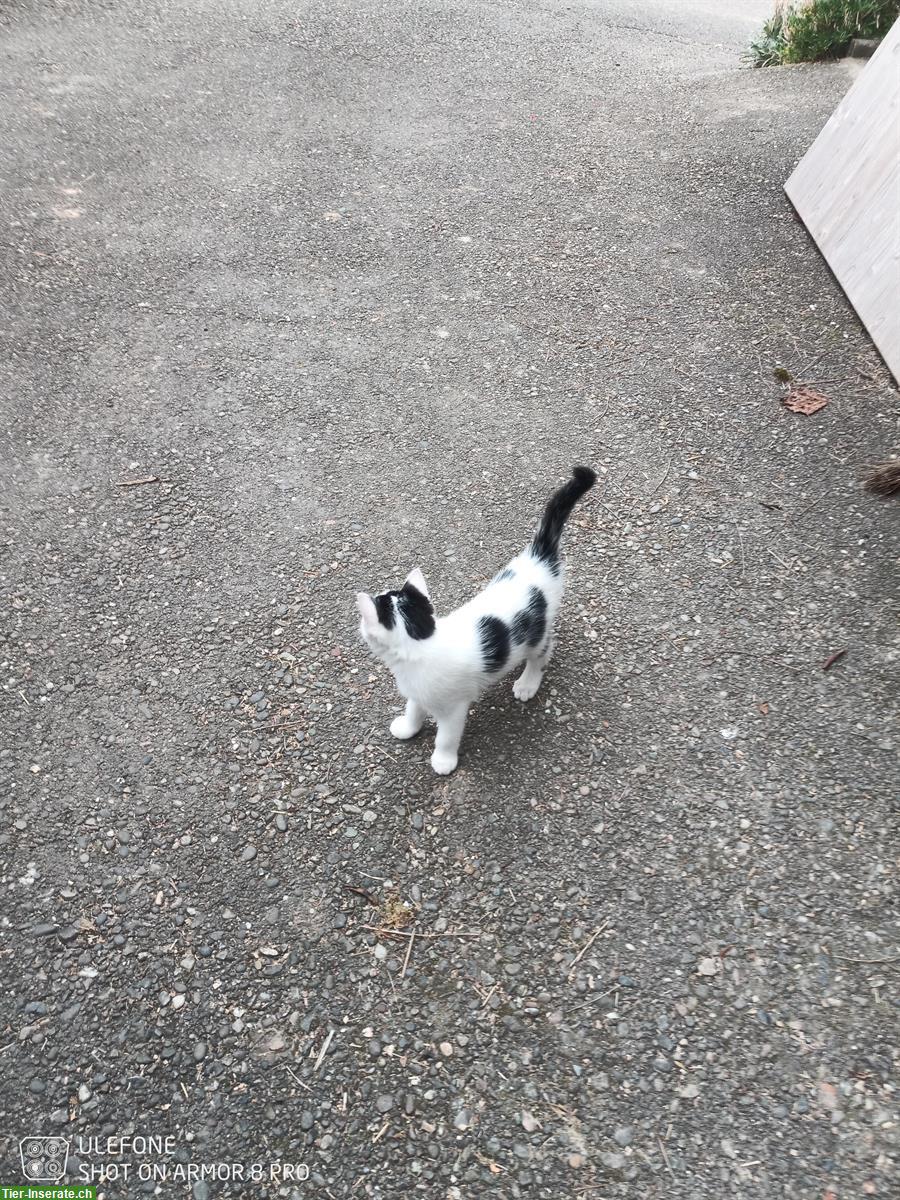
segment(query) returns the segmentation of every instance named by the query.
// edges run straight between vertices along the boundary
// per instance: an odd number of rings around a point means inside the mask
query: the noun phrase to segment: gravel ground
[[[847,64],[748,72],[739,55],[769,3],[323,2],[23,0],[0,9],[2,448],[2,818],[0,1183],[20,1182],[18,1138],[52,1134],[70,1140],[70,1178],[112,1164],[102,1196],[528,1197],[829,1200],[886,1195],[897,1158],[896,724],[895,511],[860,489],[861,470],[897,444],[897,392],[780,188],[853,77]],[[351,593],[394,584],[419,563],[442,609],[457,603],[522,545],[546,496],[575,461],[593,464],[603,478],[569,527],[570,588],[555,663],[534,703],[517,706],[506,684],[474,710],[454,777],[431,774],[428,739],[392,743],[393,687],[357,644]],[[778,366],[824,390],[831,404],[810,418],[783,409]],[[186,1164],[261,1164],[265,1180],[189,1178]],[[116,1154],[106,1138],[171,1136],[165,1152]],[[271,1181],[270,1164],[306,1164],[309,1182]],[[166,1178],[140,1180],[138,1163],[152,1160]]]

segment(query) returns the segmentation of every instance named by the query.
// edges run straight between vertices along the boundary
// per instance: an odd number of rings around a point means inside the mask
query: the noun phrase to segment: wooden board
[[[786,183],[785,190],[895,378],[900,380],[900,23],[898,19]]]

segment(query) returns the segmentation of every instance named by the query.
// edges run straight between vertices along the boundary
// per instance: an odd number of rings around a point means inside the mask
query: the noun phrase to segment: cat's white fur
[[[371,595],[357,593],[361,637],[373,654],[389,667],[406,702],[405,712],[391,723],[391,733],[400,740],[415,737],[430,714],[438,724],[431,764],[437,774],[450,774],[457,766],[458,750],[470,705],[490,686],[524,663],[524,669],[513,685],[514,695],[523,702],[535,696],[552,652],[554,624],[564,591],[564,565],[558,548],[563,528],[575,504],[596,482],[596,474],[588,467],[575,466],[570,479],[549,498],[534,538],[476,597],[441,619],[436,617],[423,573],[417,568],[410,573],[402,590]]]
[[[553,626],[563,596],[564,568],[560,562],[557,575],[528,548],[511,561],[506,569],[514,572],[513,579],[496,578],[472,600],[436,621],[435,633],[423,640],[413,640],[400,619],[390,631],[379,623],[374,602],[367,593],[358,593],[356,598],[360,616],[360,634],[372,653],[389,667],[406,702],[405,712],[391,723],[390,732],[400,740],[415,737],[429,715],[437,721],[437,735],[431,765],[437,774],[450,774],[457,766],[459,745],[471,704],[489,687],[524,663],[526,667],[513,685],[514,696],[524,702],[534,697],[552,652]],[[526,604],[532,585],[540,588],[547,600],[546,630],[538,646],[514,645],[502,669],[488,673],[485,669],[478,625],[482,616],[496,616],[509,625]],[[429,592],[422,572],[417,567],[406,580],[427,596]]]

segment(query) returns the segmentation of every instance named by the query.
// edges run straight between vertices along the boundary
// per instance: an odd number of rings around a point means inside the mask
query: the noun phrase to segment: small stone
[[[199,1042],[194,1045],[193,1054],[195,1061],[199,1062],[204,1060],[207,1054],[208,1050],[207,1044],[203,1042]]]
[[[256,858],[258,851],[256,847],[251,844],[247,844],[242,850],[240,856],[241,861],[249,862]]]
[[[469,1110],[462,1108],[455,1115],[453,1121],[455,1128],[462,1130],[466,1129],[471,1125],[472,1116]]]
[[[684,1099],[695,1099],[699,1094],[699,1088],[693,1083],[688,1083],[682,1088],[678,1090],[678,1095]]]
[[[275,827],[281,832],[286,832],[288,826],[286,816],[279,812],[275,817]]]
[[[314,1114],[308,1110],[302,1112],[300,1119],[300,1125],[302,1130],[309,1131],[313,1126],[315,1122]]]
[[[704,958],[698,963],[697,970],[699,974],[709,977],[717,975],[718,970],[718,964],[716,960],[711,958]]]
[[[535,1131],[539,1128],[539,1124],[532,1114],[528,1112],[523,1112],[522,1114],[521,1121],[523,1128],[530,1133]]]
[[[619,1153],[608,1152],[600,1153],[600,1160],[605,1167],[611,1171],[620,1171],[626,1166],[626,1160],[625,1156]]]
[[[77,1094],[79,1102],[83,1103],[89,1100],[92,1094],[89,1086],[85,1084],[81,1084],[78,1089]]]
[[[172,996],[170,1004],[172,1009],[177,1010],[181,1009],[185,1003],[185,996],[179,993]]]
[[[577,1169],[585,1165],[586,1159],[582,1154],[575,1153],[568,1155],[567,1161],[570,1168]]]
[[[394,1107],[394,1097],[390,1094],[381,1094],[376,1101],[376,1107],[379,1113],[388,1113]]]
[[[440,1043],[439,1048],[441,1054],[445,1057],[451,1057],[453,1054],[453,1045],[449,1042],[447,1041]]]
[[[613,1134],[614,1141],[621,1147],[626,1147],[632,1143],[634,1135],[633,1127],[629,1126],[625,1126],[615,1130]]]

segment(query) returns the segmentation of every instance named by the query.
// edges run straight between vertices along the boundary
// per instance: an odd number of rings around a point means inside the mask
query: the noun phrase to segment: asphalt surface
[[[2,670],[0,989],[0,1184],[21,1183],[20,1137],[68,1139],[71,1180],[112,1165],[102,1196],[481,1197],[828,1198],[887,1195],[897,1163],[896,714],[896,510],[861,490],[861,473],[897,445],[897,391],[784,196],[781,185],[851,81],[846,64],[750,72],[739,57],[769,4],[468,2],[299,5],[267,0],[30,3],[0,7]],[[517,705],[508,683],[473,712],[454,777],[430,773],[430,735],[400,746],[387,732],[398,706],[387,674],[367,661],[356,637],[352,593],[394,585],[421,565],[440,609],[457,603],[524,544],[545,498],[577,461],[603,476],[568,530],[570,584],[555,662],[534,702]],[[306,1164],[305,1183],[182,1178],[189,1165]],[[820,388],[831,402],[811,418],[785,410],[775,367]],[[108,1146],[106,1138],[171,1137],[162,1150]]]

